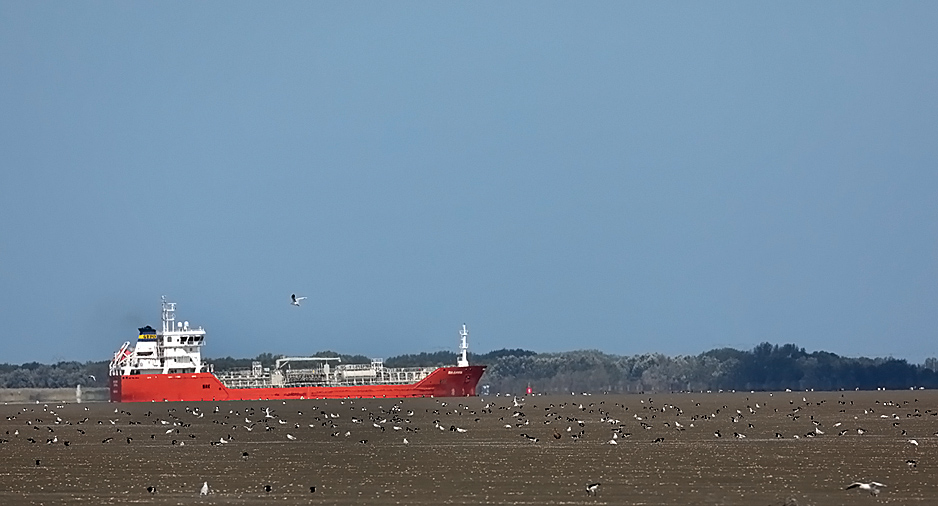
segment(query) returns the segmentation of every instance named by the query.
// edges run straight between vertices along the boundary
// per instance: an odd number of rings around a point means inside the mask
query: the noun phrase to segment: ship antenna
[[[467,339],[468,333],[467,328],[465,324],[463,324],[460,333],[461,338],[460,345],[460,355],[456,366],[465,367],[469,366],[468,355],[467,357],[468,349]]]

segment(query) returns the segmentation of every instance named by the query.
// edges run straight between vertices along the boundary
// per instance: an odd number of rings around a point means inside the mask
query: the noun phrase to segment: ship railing
[[[285,375],[285,382],[306,381],[320,381],[326,377],[326,374],[320,370],[288,370]]]
[[[384,371],[387,372],[420,372],[427,371],[431,372],[437,369],[439,367],[403,367],[401,368],[385,368]]]
[[[296,382],[284,383],[284,387],[343,387],[360,386],[383,385],[408,385],[418,382],[424,378],[415,379],[411,381],[402,381],[382,378],[378,379],[374,378],[348,378],[335,381],[323,382]]]
[[[431,374],[438,367],[409,367],[403,368],[384,369],[379,375],[371,377],[354,377],[346,378],[336,372],[332,372],[327,376],[320,373],[306,373],[307,370],[291,370],[284,380],[282,387],[338,387],[372,385],[401,385],[417,383]],[[227,371],[217,374],[218,379],[228,388],[247,388],[272,387],[271,374],[266,374],[259,377],[250,375],[248,371]]]
[[[289,378],[276,387],[344,387],[374,385],[404,385],[416,383],[427,377],[436,368],[412,368],[400,369],[394,374],[385,374],[378,377],[356,378],[342,378],[338,376],[331,375],[327,378],[314,379],[310,378]],[[269,374],[263,378],[243,376],[218,375],[219,380],[228,388],[238,389],[245,388],[273,387]]]
[[[270,378],[270,374],[269,372],[254,376],[253,371],[247,370],[235,370],[233,371],[227,371],[216,373],[216,376],[220,379],[234,379],[232,380],[247,379]]]
[[[229,378],[219,377],[219,379],[226,388],[258,388],[265,387],[263,388],[271,387],[270,377],[269,375],[265,377],[227,377]]]
[[[338,367],[342,370],[349,371],[358,371],[371,370],[376,368],[371,364],[347,364]]]

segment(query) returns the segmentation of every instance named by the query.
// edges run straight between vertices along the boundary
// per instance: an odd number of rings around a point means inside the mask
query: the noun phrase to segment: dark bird
[[[145,489],[151,494],[155,494],[157,489],[156,488],[155,486],[149,486]]]
[[[269,494],[272,489],[271,485],[270,484],[266,484],[264,487],[265,492]]]
[[[309,487],[310,493],[315,493],[316,489],[316,486],[311,486]]]

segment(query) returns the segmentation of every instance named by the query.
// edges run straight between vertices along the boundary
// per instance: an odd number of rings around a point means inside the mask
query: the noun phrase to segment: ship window
[[[210,384],[203,384],[202,387],[204,389],[210,389]]]

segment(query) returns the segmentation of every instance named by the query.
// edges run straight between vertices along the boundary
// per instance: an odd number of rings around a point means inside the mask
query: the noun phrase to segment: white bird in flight
[[[294,294],[292,294],[291,297],[292,300],[291,304],[295,306],[300,306],[300,302],[299,301],[307,299],[307,297],[298,297]]]
[[[847,486],[845,490],[856,488],[870,492],[870,494],[875,496],[879,493],[879,489],[887,486],[883,484],[873,481],[874,482],[867,483],[855,482]]]

